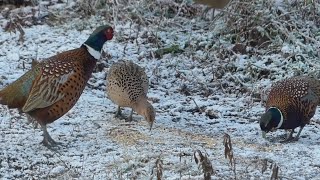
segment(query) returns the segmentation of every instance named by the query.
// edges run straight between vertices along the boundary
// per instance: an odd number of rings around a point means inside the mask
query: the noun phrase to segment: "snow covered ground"
[[[265,91],[274,81],[298,74],[311,74],[317,76],[320,68],[319,56],[315,51],[320,35],[312,37],[312,43],[282,42],[276,51],[268,49],[263,54],[259,51],[249,50],[248,54],[234,52],[234,44],[230,38],[222,33],[226,25],[224,16],[213,23],[198,16],[157,19],[151,22],[149,16],[142,20],[129,13],[121,11],[115,6],[111,13],[116,14],[117,20],[107,22],[110,17],[104,17],[100,14],[85,18],[76,18],[70,21],[51,26],[44,24],[23,26],[23,41],[19,41],[20,32],[6,32],[4,27],[8,20],[2,13],[0,17],[3,27],[0,31],[0,86],[4,87],[22,75],[31,65],[32,59],[42,59],[63,51],[79,47],[99,24],[110,23],[115,27],[115,38],[104,46],[105,54],[99,67],[90,80],[87,87],[74,108],[61,118],[48,126],[52,138],[64,144],[58,150],[51,150],[40,144],[42,137],[41,130],[28,123],[26,116],[0,105],[0,179],[156,179],[156,162],[159,158],[162,163],[162,179],[203,179],[203,174],[194,160],[193,154],[197,149],[208,156],[214,171],[210,178],[215,179],[270,179],[273,167],[279,166],[279,176],[283,179],[301,179],[315,180],[320,179],[320,111],[313,118],[311,124],[306,126],[299,141],[290,143],[279,143],[280,138],[285,132],[281,130],[268,134],[269,140],[262,139],[258,122],[260,115],[264,112],[263,103]],[[154,128],[150,132],[146,123],[141,116],[134,114],[134,122],[127,122],[113,117],[116,107],[105,95],[105,78],[109,65],[121,59],[131,60],[145,68],[150,80],[149,98],[157,112]],[[225,159],[223,142],[225,133],[230,134],[235,162],[235,168],[229,165],[229,160]],[[183,52],[173,52],[159,56],[155,52],[159,49],[172,46],[177,44]],[[50,10],[75,6],[72,1],[67,4],[58,4],[50,6]],[[124,113],[128,115],[130,110],[125,108]],[[315,4],[319,12],[319,3]],[[319,27],[314,25],[310,29]]]

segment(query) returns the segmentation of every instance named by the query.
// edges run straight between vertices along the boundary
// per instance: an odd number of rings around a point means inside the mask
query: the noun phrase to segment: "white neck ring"
[[[272,107],[268,108],[271,109],[272,108],[277,109],[280,114],[280,121],[277,126],[276,129],[278,129],[282,126],[283,122],[284,121],[282,112],[276,107]]]
[[[87,49],[91,56],[93,56],[96,60],[100,59],[101,55],[101,52],[97,51],[86,44],[84,44],[87,48]]]

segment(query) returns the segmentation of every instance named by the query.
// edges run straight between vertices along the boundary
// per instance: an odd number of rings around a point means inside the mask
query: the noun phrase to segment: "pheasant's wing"
[[[26,102],[22,109],[23,112],[28,112],[40,108],[44,108],[50,106],[64,97],[64,93],[60,89],[63,85],[74,73],[74,67],[72,62],[48,61],[40,67],[38,65],[39,71],[38,76],[36,77]]]
[[[149,87],[149,80],[146,74],[144,72],[144,75],[143,73],[141,77],[143,90],[145,95],[147,95]]]
[[[143,92],[146,96],[147,95],[149,87],[149,80],[147,74],[145,72],[145,68],[143,68],[139,66],[135,65],[137,66],[134,66],[135,69],[133,73],[134,77],[135,77],[139,78],[137,79],[138,83],[139,81],[141,82],[141,86],[143,90]]]

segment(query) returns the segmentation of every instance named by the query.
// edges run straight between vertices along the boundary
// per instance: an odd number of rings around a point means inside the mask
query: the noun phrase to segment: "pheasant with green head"
[[[260,127],[263,132],[264,137],[267,132],[272,131],[279,129],[291,130],[285,141],[298,140],[301,132],[305,125],[309,123],[311,118],[314,116],[316,109],[320,102],[320,81],[306,76],[298,76],[296,77],[292,77],[278,82],[273,85],[268,97],[266,104],[266,112],[261,116],[260,123]],[[300,127],[299,131],[295,138],[292,136],[296,127]]]
[[[105,42],[113,38],[113,28],[108,25],[104,25],[97,28],[84,43],[79,48],[63,52],[39,62],[33,63],[32,69],[28,71],[18,79],[0,91],[0,103],[6,105],[10,108],[17,108],[22,112],[26,113],[36,120],[41,126],[44,136],[43,143],[48,146],[55,145],[56,143],[48,133],[46,125],[58,119],[70,110],[75,104],[84,90],[85,86],[91,75],[98,59],[100,58],[101,50]]]

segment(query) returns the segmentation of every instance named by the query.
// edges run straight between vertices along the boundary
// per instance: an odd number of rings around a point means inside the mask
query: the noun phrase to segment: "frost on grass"
[[[87,87],[75,107],[48,128],[54,139],[65,144],[56,152],[41,146],[41,130],[28,123],[27,117],[15,110],[0,106],[0,179],[26,178],[31,179],[191,179],[203,179],[204,175],[212,179],[317,179],[320,172],[319,131],[319,113],[317,112],[310,125],[306,126],[298,142],[285,144],[279,143],[276,139],[286,132],[281,130],[267,135],[275,138],[274,142],[264,140],[261,136],[258,123],[259,116],[264,112],[263,104],[272,82],[291,76],[306,74],[319,78],[319,14],[319,1],[253,1],[246,0],[234,1],[225,9],[215,12],[214,19],[210,16],[202,18],[203,6],[181,1],[150,0],[87,1],[40,1],[32,6],[16,8],[11,6],[1,6],[0,21],[1,26],[0,43],[0,87],[6,86],[31,68],[32,60],[41,60],[60,52],[79,47],[97,25],[108,23],[115,27],[116,37],[105,45],[103,54]],[[122,59],[131,60],[145,68],[150,80],[149,98],[157,112],[156,122],[151,133],[142,117],[133,114],[134,122],[127,122],[112,117],[117,107],[105,96],[105,76],[111,64]],[[206,171],[198,165],[212,165],[213,171]],[[194,151],[206,158],[195,162]],[[124,113],[129,114],[130,110],[125,108]]]

